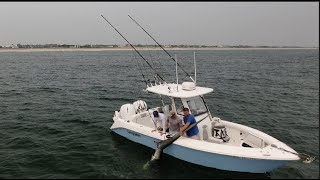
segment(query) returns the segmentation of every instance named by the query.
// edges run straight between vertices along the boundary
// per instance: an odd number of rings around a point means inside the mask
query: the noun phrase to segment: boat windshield
[[[178,98],[174,98],[176,110],[177,114],[182,115],[183,115],[183,109],[184,107],[182,102],[181,99]]]
[[[206,107],[202,99],[200,98],[202,97],[198,97],[187,101],[189,108],[191,112],[194,116],[200,115],[206,113],[207,111]]]

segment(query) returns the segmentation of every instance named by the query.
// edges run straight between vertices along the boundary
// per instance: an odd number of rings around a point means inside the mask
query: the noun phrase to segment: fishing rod
[[[133,52],[134,56],[134,58],[136,61],[138,65],[140,71],[142,75],[143,79],[146,84],[147,88],[148,87],[148,83],[145,77],[141,68],[139,64],[139,62],[136,58],[136,56]]]
[[[153,69],[157,76],[164,82],[165,82],[164,80],[157,72],[150,64],[140,53],[125,37],[108,21],[103,15],[101,15],[105,20],[106,21],[110,24],[112,28],[118,32],[122,37],[122,38],[126,40],[126,41],[137,53],[145,62],[146,60],[146,63],[151,67],[149,68]]]
[[[161,49],[162,47],[162,51],[163,49],[169,57],[174,61],[176,61],[163,47],[163,46],[156,41],[142,26],[129,15],[128,15],[141,29],[142,27],[142,29],[145,33],[149,35],[149,37],[151,37],[157,44]],[[181,67],[179,63],[177,63],[180,68],[185,72],[187,76],[189,76],[192,81],[195,82],[193,78],[188,74],[190,73],[188,73]]]
[[[200,97],[202,100],[205,106],[208,113],[208,114],[210,121],[212,121],[212,117],[206,102],[203,96],[200,95]]]
[[[156,152],[155,150],[154,156],[153,154],[151,160],[159,160],[164,149],[170,145],[179,138],[181,137],[180,133],[176,133],[174,136],[165,140],[163,140],[159,142],[153,141],[156,143],[157,147]],[[209,115],[205,117],[195,123],[192,124],[188,126],[189,127],[182,132],[186,132],[201,122],[209,116]]]

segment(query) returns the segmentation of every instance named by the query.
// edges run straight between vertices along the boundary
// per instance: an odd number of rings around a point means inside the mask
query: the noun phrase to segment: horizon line
[[[68,46],[76,46],[80,49],[80,46],[92,46],[88,48],[100,48],[98,47],[91,47],[94,46],[115,46],[119,48],[124,47],[126,47],[131,46],[128,44],[101,44],[93,43],[95,44],[85,43],[73,43],[75,44],[69,43],[64,43],[60,44],[56,43],[44,43],[42,44],[38,43],[32,44],[34,43],[26,44],[16,43],[13,43],[5,45],[0,45],[3,48],[8,48],[16,46],[16,48],[18,48],[17,46],[43,46],[47,45]],[[255,45],[239,44],[235,45],[221,44],[210,45],[200,44],[166,44],[160,46],[169,46],[167,47],[174,46],[189,46],[208,47],[217,47],[215,48],[224,47],[238,47],[236,46],[243,47],[249,47],[247,48],[254,47],[283,47],[312,48],[319,48],[319,46],[310,46],[290,45]],[[133,44],[131,45],[137,46],[143,47],[147,46],[151,46],[160,47],[156,44],[143,44],[137,43],[139,44]],[[111,48],[113,47],[108,47]]]

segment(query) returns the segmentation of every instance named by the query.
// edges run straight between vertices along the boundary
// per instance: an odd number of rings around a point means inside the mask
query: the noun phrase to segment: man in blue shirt
[[[184,133],[183,133],[188,127],[194,123],[196,123],[196,121],[193,115],[191,114],[190,113],[188,108],[183,108],[184,117],[183,118],[185,124],[184,126],[180,128],[180,134],[182,137]],[[186,132],[187,136],[194,139],[199,139],[198,136],[199,130],[196,124],[195,126],[191,128],[191,129]]]

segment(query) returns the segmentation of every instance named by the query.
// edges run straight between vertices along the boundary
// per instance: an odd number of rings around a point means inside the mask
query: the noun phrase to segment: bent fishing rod
[[[158,43],[146,30],[135,20],[129,15],[128,16],[144,31],[144,32],[149,35],[149,37],[153,39],[153,42],[154,40],[161,49],[162,47],[162,51],[163,49],[169,57],[174,61],[176,61],[175,58],[174,58],[169,54],[170,53],[166,51],[161,44]],[[193,78],[181,67],[179,63],[176,64],[185,72],[187,76],[189,76],[190,79],[194,82],[195,82]]]
[[[118,32],[119,36],[120,34],[121,36],[125,41],[126,39],[126,41],[137,53],[145,62],[146,60],[146,62],[150,67],[163,82],[165,82],[164,80],[151,65],[140,53],[125,37],[108,21],[103,15],[101,15],[104,19],[104,20],[108,22],[108,23],[114,30]]]

